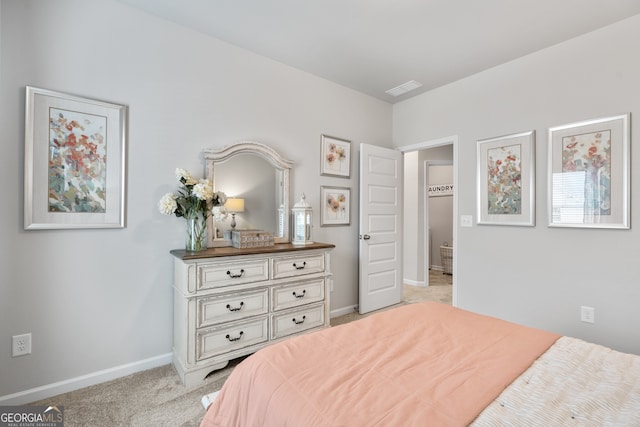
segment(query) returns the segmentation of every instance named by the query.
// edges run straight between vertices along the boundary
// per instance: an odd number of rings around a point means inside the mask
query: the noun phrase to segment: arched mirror
[[[287,160],[267,145],[251,141],[244,141],[219,149],[204,149],[207,172],[207,178],[211,180],[215,191],[222,191],[230,198],[235,198],[238,212],[234,215],[230,214],[224,219],[215,219],[212,214],[208,221],[208,247],[231,246],[230,235],[233,220],[236,229],[259,229],[273,233],[275,242],[280,243],[289,242],[289,219],[290,203],[289,198],[291,161]],[[231,208],[229,200],[226,207]]]

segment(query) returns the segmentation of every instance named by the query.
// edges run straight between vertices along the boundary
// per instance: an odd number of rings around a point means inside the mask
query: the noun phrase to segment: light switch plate
[[[471,215],[461,215],[460,218],[460,226],[463,227],[472,227],[473,219]]]

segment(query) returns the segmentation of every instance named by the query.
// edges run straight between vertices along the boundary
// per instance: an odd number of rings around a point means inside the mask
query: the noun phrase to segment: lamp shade
[[[228,198],[224,206],[230,212],[236,213],[239,212],[244,212],[244,199],[242,198]]]

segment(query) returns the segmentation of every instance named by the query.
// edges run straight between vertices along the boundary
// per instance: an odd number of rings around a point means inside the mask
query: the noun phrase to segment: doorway
[[[421,215],[423,223],[423,229],[427,231],[423,236],[425,249],[422,264],[424,268],[425,286],[430,286],[432,277],[438,279],[437,275],[433,274],[435,270],[447,275],[452,275],[452,261],[451,255],[453,248],[453,174],[452,145],[420,151],[429,158],[436,154],[433,150],[446,149],[444,155],[451,154],[451,160],[434,160],[428,159],[423,161],[424,188],[422,192],[424,215]]]
[[[404,227],[405,231],[403,238],[403,252],[405,253],[403,269],[403,283],[408,285],[410,297],[413,303],[422,295],[427,299],[432,299],[432,295],[436,294],[434,299],[439,300],[442,289],[429,289],[429,281],[431,263],[430,259],[434,259],[434,247],[440,249],[440,244],[434,245],[431,241],[429,231],[430,227],[427,166],[431,164],[447,164],[452,165],[453,171],[451,184],[453,188],[452,194],[447,195],[452,202],[451,227],[451,239],[442,241],[453,247],[453,243],[457,241],[457,220],[458,202],[456,189],[458,172],[457,165],[457,135],[436,140],[427,141],[409,146],[398,148],[404,154],[405,176],[414,174],[414,178],[405,181]],[[451,276],[442,279],[450,280],[451,286],[448,291],[451,295],[449,299],[453,305],[457,306],[456,283],[457,258],[455,248],[449,252],[451,258],[449,259]],[[431,271],[431,277],[443,273]],[[442,283],[441,277],[436,277],[438,284]],[[439,252],[436,259],[440,259]]]

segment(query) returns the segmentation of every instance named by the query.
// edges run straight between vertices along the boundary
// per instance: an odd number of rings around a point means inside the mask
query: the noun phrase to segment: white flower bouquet
[[[227,198],[224,192],[214,192],[211,181],[207,179],[195,180],[189,172],[178,167],[175,172],[177,178],[181,185],[177,193],[167,193],[160,200],[158,204],[159,211],[165,215],[174,215],[178,217],[184,217],[188,222],[187,250],[201,250],[206,248],[206,220],[214,207],[222,207]]]

